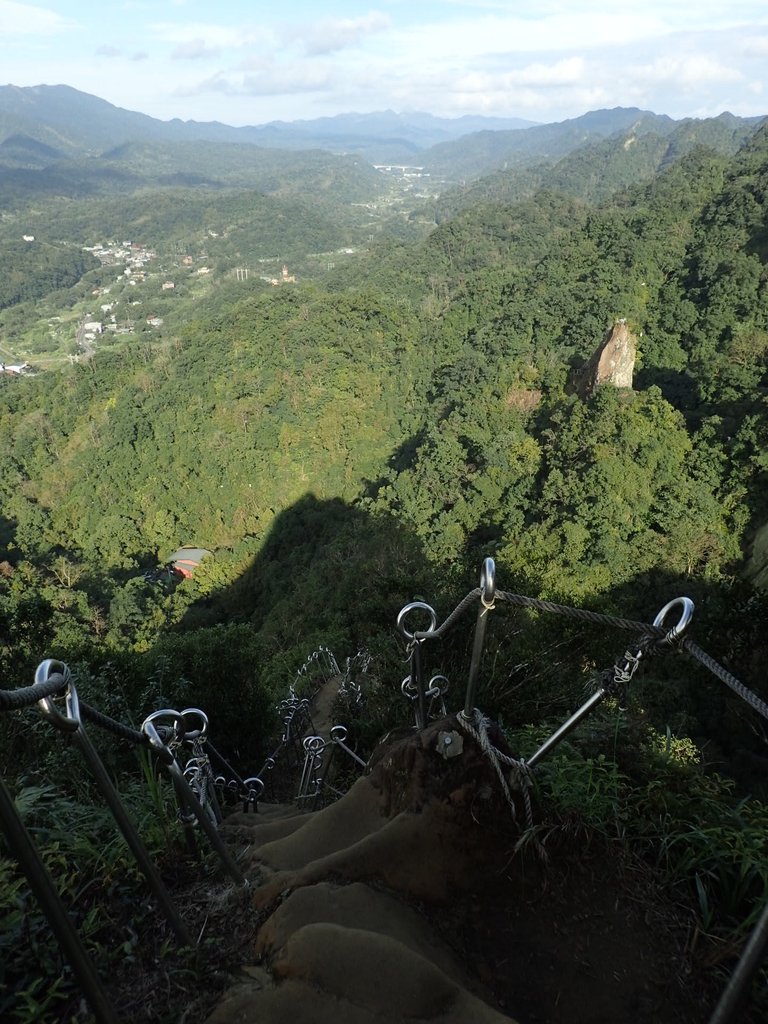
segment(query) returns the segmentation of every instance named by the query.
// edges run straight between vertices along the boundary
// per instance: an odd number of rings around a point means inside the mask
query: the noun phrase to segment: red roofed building
[[[206,549],[188,546],[180,547],[170,558],[169,563],[173,570],[185,578],[190,578],[202,559],[211,553]]]

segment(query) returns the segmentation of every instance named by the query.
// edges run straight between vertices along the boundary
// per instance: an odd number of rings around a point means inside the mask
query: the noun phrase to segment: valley
[[[326,123],[263,132],[152,121],[65,89],[46,122],[45,89],[35,92],[22,123],[18,95],[0,91],[0,358],[33,372],[0,374],[0,665],[6,689],[28,686],[44,657],[70,665],[83,698],[125,722],[139,723],[157,708],[200,706],[224,757],[250,775],[273,751],[288,686],[313,696],[318,649],[365,664],[360,712],[338,698],[353,747],[367,764],[386,734],[413,735],[412,709],[400,691],[409,649],[395,625],[401,607],[426,598],[444,617],[477,583],[477,567],[492,556],[505,592],[642,622],[681,594],[696,605],[691,631],[708,653],[763,698],[768,604],[761,568],[768,494],[768,121],[728,116],[679,122],[639,110],[601,110],[561,124],[473,128],[386,120],[387,138],[348,123],[326,150],[298,145],[331,131]],[[503,848],[547,842],[561,882],[589,849],[594,872],[610,863],[610,900],[640,878],[677,964],[694,979],[678,1004],[691,1011],[696,988],[709,1009],[759,913],[768,887],[765,848],[767,724],[694,661],[648,658],[627,692],[606,702],[535,779],[538,822]],[[0,715],[2,770],[54,867],[77,855],[79,872],[62,882],[105,974],[141,972],[142,945],[178,979],[188,970],[203,988],[214,960],[194,966],[165,950],[122,853],[109,844],[110,870],[89,835],[108,828],[68,746],[55,746],[32,711]],[[477,702],[514,756],[529,755],[625,656],[626,643],[598,624],[545,618],[534,605],[493,614],[483,649]],[[0,1010],[27,1024],[67,1020],[77,997],[70,977],[43,994],[24,960],[30,934],[40,950],[36,976],[58,975],[56,951],[11,859],[1,856],[0,944],[12,984]],[[151,806],[168,803],[129,750],[107,745],[104,756],[144,822],[172,887],[185,892],[201,867],[188,858],[180,825]],[[468,629],[444,637],[429,668],[450,681],[450,713],[461,705],[472,649]],[[524,1017],[500,968],[484,966],[493,944],[465,902],[455,919],[506,1011]],[[207,553],[188,575],[159,572],[182,546]],[[745,1023],[765,1018],[764,972],[751,993]],[[172,1021],[178,1006],[152,1007],[149,996],[132,1019]],[[73,807],[93,830],[63,825]],[[463,803],[452,783],[438,804]],[[450,934],[450,913],[432,915]]]

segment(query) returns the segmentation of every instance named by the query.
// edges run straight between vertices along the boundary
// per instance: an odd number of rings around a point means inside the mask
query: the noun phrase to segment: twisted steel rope
[[[561,615],[582,621],[611,626],[629,631],[644,633],[656,638],[664,638],[668,630],[644,622],[554,603],[544,600],[502,591],[497,591],[495,599],[519,606]]]
[[[763,717],[768,721],[768,704],[751,691],[732,674],[690,639],[684,638],[680,642],[681,648],[686,650],[691,656],[695,658]]]
[[[0,712],[5,711],[21,710],[33,706],[42,699],[59,695],[68,683],[62,673],[52,673],[46,680],[12,690],[0,690]],[[82,717],[126,740],[142,745],[148,745],[148,739],[140,732],[119,722],[82,701],[79,706]]]
[[[581,621],[604,625],[642,634],[644,638],[662,640],[667,637],[667,630],[653,624],[552,602],[504,591],[496,591],[494,599],[513,605],[559,615]],[[699,662],[763,717],[768,721],[768,704],[759,697],[700,647],[686,636],[674,642],[677,649],[684,650]],[[413,634],[414,640],[435,639],[442,637],[475,600],[482,596],[482,589],[478,587],[470,591],[447,617],[442,624],[432,631],[418,631]],[[649,645],[649,651],[654,648]]]
[[[131,727],[121,723],[88,704],[80,702],[80,710],[82,717],[121,738],[138,745],[150,747],[149,738],[141,732]]]
[[[66,678],[60,673],[53,673],[44,682],[36,683],[30,686],[22,687],[12,690],[0,690],[0,711],[17,710],[32,706],[43,698],[55,696],[66,686]]]
[[[491,763],[498,777],[513,820],[517,818],[515,805],[508,783],[500,766],[501,761],[512,769],[510,782],[521,795],[525,807],[526,828],[531,828],[533,824],[532,804],[530,795],[531,775],[525,761],[506,755],[492,743],[489,734],[490,720],[475,707],[471,723],[460,714],[457,718],[458,725],[472,737]]]
[[[473,602],[482,595],[479,587],[470,591],[442,623],[433,630],[429,631],[414,631],[413,636],[414,640],[433,639],[442,637],[453,625]]]
[[[212,757],[220,766],[224,771],[228,772],[230,776],[241,788],[245,789],[245,783],[241,777],[213,745],[208,739],[206,745],[209,753]]]

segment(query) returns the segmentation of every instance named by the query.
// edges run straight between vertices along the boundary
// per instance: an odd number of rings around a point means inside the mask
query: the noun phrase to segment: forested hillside
[[[766,597],[744,578],[749,543],[768,515],[768,126],[762,126],[733,154],[681,140],[679,155],[647,133],[648,181],[631,184],[606,160],[606,178],[583,187],[589,167],[580,157],[543,187],[514,202],[492,181],[455,207],[422,242],[382,241],[321,278],[238,294],[224,287],[192,300],[161,339],[134,338],[79,363],[29,378],[0,376],[0,543],[0,662],[6,686],[26,685],[43,656],[79,665],[89,694],[110,691],[137,720],[161,697],[217,705],[227,754],[261,757],[275,697],[315,645],[370,650],[385,688],[368,728],[383,727],[403,670],[392,634],[401,604],[425,593],[444,610],[475,581],[481,559],[492,554],[506,589],[647,619],[679,593],[695,598],[698,637],[752,688],[764,693]],[[530,726],[569,711],[592,669],[617,653],[601,631],[546,627],[533,616],[520,639],[520,621],[506,623],[489,639],[487,679],[478,700],[508,727]],[[765,792],[766,733],[696,671],[679,667],[650,673],[642,686],[643,725],[699,745],[744,794]],[[625,321],[638,347],[632,389],[603,384],[588,395],[576,389],[574,375],[617,321]],[[209,231],[209,197],[201,193],[179,212],[169,191],[160,200],[134,196],[108,230],[132,232],[142,222],[152,243],[184,224]],[[235,193],[216,201],[221,224],[238,223],[221,252],[256,257],[272,213],[290,209],[262,195]],[[284,242],[313,249],[342,244],[338,222],[322,207],[304,207],[294,192]],[[183,583],[161,568],[182,543],[213,552]],[[13,774],[25,747],[7,718],[2,769]],[[61,212],[69,236],[85,238],[84,217],[99,207],[74,206]],[[462,672],[467,644],[459,640],[446,646],[444,669]],[[58,249],[42,272],[83,274],[87,262],[59,264]],[[735,899],[731,917],[756,906],[753,887]],[[5,301],[36,298],[32,283]],[[543,669],[532,666],[543,648],[554,652]]]
[[[592,111],[580,117],[554,124],[541,125],[514,132],[479,132],[456,141],[434,146],[425,157],[425,165],[430,172],[448,174],[454,181],[460,178],[470,179],[489,174],[499,168],[509,169],[553,165],[571,153],[599,146],[601,141],[619,137],[632,140],[627,149],[648,134],[655,140],[667,138],[672,149],[683,139],[717,147],[727,142],[729,136],[747,134],[760,123],[760,118],[744,119],[725,113],[718,117],[701,120],[687,119],[675,121],[668,117],[633,108],[615,108],[611,110]]]
[[[435,203],[437,221],[484,201],[518,202],[545,188],[593,202],[607,199],[619,190],[636,184],[649,182],[697,148],[732,157],[759,126],[759,119],[743,119],[723,114],[716,118],[671,122],[667,119],[645,116],[619,128],[613,120],[609,127],[613,129],[608,137],[595,137],[587,130],[579,140],[579,144],[562,152],[568,134],[564,123],[556,135],[550,126],[525,134],[533,142],[539,133],[558,146],[551,152],[545,147],[542,152],[532,146],[530,150],[518,143],[520,151],[515,160],[494,158],[489,160],[484,174],[460,188],[455,188],[443,193]],[[589,115],[583,120],[589,124]]]
[[[592,207],[545,190],[519,205],[483,204],[456,216],[419,245],[383,244],[325,288],[306,284],[214,309],[213,300],[157,349],[135,342],[53,376],[3,381],[3,508],[9,524],[9,566],[50,582],[51,560],[67,558],[100,584],[73,588],[83,614],[111,623],[110,608],[125,588],[154,613],[138,630],[147,644],[174,604],[139,576],[182,542],[202,544],[215,552],[210,578],[231,584],[263,544],[276,517],[307,493],[401,523],[439,574],[476,563],[482,552],[492,552],[503,570],[545,594],[587,601],[621,586],[675,576],[684,588],[704,580],[727,589],[739,573],[750,532],[764,519],[766,427],[765,369],[766,341],[765,228],[767,130],[762,129],[732,162],[697,149],[646,185]],[[568,380],[617,318],[627,319],[638,340],[639,358],[632,392],[605,388],[588,402],[574,395]],[[123,641],[132,637],[122,625],[106,633]]]

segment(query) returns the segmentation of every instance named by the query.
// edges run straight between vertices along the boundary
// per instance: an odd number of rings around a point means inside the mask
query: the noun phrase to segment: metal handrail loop
[[[435,675],[430,680],[425,695],[426,697],[433,698],[446,695],[450,685],[447,677],[443,675]]]
[[[399,613],[397,619],[397,627],[408,641],[412,641],[416,639],[416,635],[405,628],[405,618],[413,611],[418,609],[427,612],[430,618],[430,625],[428,629],[419,632],[426,633],[431,633],[435,631],[437,623],[437,617],[433,608],[425,602],[419,601],[413,601],[403,607]],[[422,641],[425,637],[419,637]]]
[[[254,776],[244,780],[244,784],[248,793],[255,793],[258,798],[261,795],[264,789],[264,783],[262,779],[257,776]]]
[[[413,683],[410,674],[403,679],[401,686],[401,693],[409,700],[413,701],[418,699],[418,693],[416,687]]]
[[[54,659],[47,659],[38,665],[35,674],[35,685],[46,681],[55,673],[61,674],[64,679],[65,691],[63,695],[65,699],[66,715],[62,713],[56,705],[53,697],[43,697],[38,702],[38,707],[41,713],[50,723],[63,732],[74,733],[80,728],[81,724],[79,701],[76,691],[71,681],[71,671],[65,663]]]
[[[367,769],[367,763],[345,743],[348,733],[347,727],[341,724],[337,724],[332,727],[330,731],[330,739],[333,744],[339,747],[343,750],[362,767]]]
[[[181,721],[184,731],[183,742],[190,742],[197,739],[204,741],[207,739],[209,724],[209,720],[207,714],[198,708],[191,707],[185,709],[180,712]],[[197,728],[189,729],[187,725],[188,718],[194,719],[195,715],[199,720],[199,724]]]
[[[423,601],[414,601],[403,607],[397,617],[397,627],[407,640],[411,666],[410,674],[411,686],[416,691],[417,701],[415,712],[416,727],[420,730],[426,726],[426,706],[421,658],[421,645],[428,636],[436,632],[437,618],[434,609]],[[411,632],[405,627],[405,619],[412,612],[418,610],[429,614],[430,622],[428,629],[419,631]]]
[[[141,731],[147,738],[150,745],[156,752],[166,766],[176,764],[176,758],[171,748],[161,736],[155,723],[170,718],[174,736],[176,740],[184,732],[183,720],[179,712],[172,709],[162,709],[152,713],[142,722]]]
[[[672,647],[679,641],[690,623],[695,608],[694,603],[690,598],[682,596],[671,600],[660,610],[653,621],[655,627],[664,628],[665,619],[671,610],[676,606],[681,606],[680,617],[676,625],[668,631],[662,642]]]
[[[256,810],[258,809],[258,802],[264,791],[265,785],[261,778],[255,776],[244,780],[244,789],[241,795],[243,806],[243,811],[246,813],[251,806]]]
[[[492,557],[485,557],[481,571],[480,586],[480,601],[487,610],[492,610],[494,607],[496,588],[495,575],[495,563]]]

